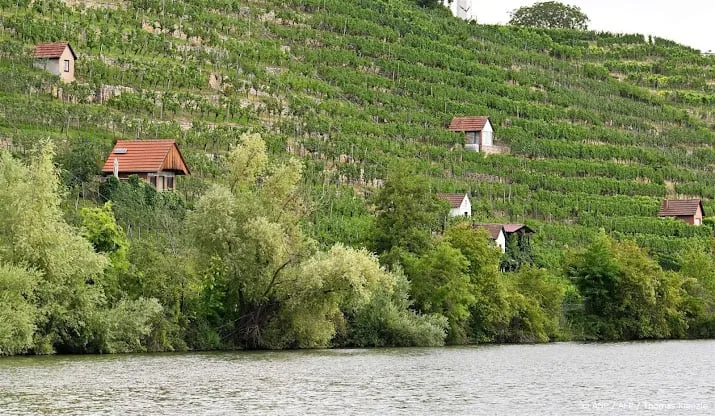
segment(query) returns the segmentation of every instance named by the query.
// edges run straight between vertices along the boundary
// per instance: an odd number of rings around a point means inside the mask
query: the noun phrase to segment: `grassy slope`
[[[436,191],[471,191],[476,216],[484,220],[533,221],[542,227],[542,238],[555,247],[577,243],[599,227],[633,237],[657,252],[704,240],[709,231],[655,218],[661,197],[703,196],[707,212],[715,212],[715,138],[712,115],[715,102],[715,59],[665,40],[587,32],[545,31],[473,25],[454,19],[445,10],[424,11],[403,1],[372,0],[199,1],[142,0],[116,10],[66,8],[58,3],[37,2],[31,7],[2,7],[0,83],[0,135],[20,149],[45,136],[93,141],[106,150],[115,137],[177,137],[181,141],[196,177],[182,183],[187,195],[199,191],[217,169],[207,154],[222,154],[246,129],[263,133],[275,155],[291,152],[305,158],[309,180],[315,184],[350,186],[362,191],[385,177],[386,168],[394,159],[403,159],[432,178]],[[70,88],[80,103],[60,102],[47,94],[54,80],[31,68],[29,59],[19,57],[37,41],[70,40],[82,58],[77,64],[79,85]],[[511,154],[486,156],[460,150],[461,137],[444,129],[455,115],[491,115],[499,144],[511,147]],[[326,224],[325,239],[358,232],[365,221],[360,205],[338,198],[334,188],[319,201],[318,224]],[[134,88],[105,104],[84,103],[82,98],[102,84]],[[347,213],[354,214],[347,220],[336,217]]]

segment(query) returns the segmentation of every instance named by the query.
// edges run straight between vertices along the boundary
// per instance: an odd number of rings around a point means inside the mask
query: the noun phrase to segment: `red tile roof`
[[[465,193],[441,193],[437,194],[438,198],[449,202],[452,208],[459,208],[461,205],[466,195]]]
[[[659,217],[682,216],[691,216],[696,215],[699,206],[704,216],[704,214],[701,199],[692,199],[690,200],[662,200],[661,207],[659,213]]]
[[[36,45],[34,52],[34,58],[60,58],[65,49],[69,47],[70,51],[75,59],[77,59],[77,56],[68,42],[57,42],[53,43],[41,43]]]
[[[534,233],[534,231],[529,227],[523,224],[505,224],[503,225],[504,229],[504,233],[510,234],[522,230],[527,233]]]
[[[489,120],[489,117],[483,116],[471,116],[469,117],[455,117],[451,122],[448,129],[451,131],[460,132],[482,131],[484,127]]]
[[[475,224],[474,223],[473,228],[477,229],[481,228],[486,230],[489,232],[490,236],[493,240],[496,240],[499,236],[500,232],[504,231],[503,230],[503,226],[500,224]]]
[[[165,168],[165,164],[170,153],[175,148],[178,155],[178,170],[185,174],[190,174],[179,152],[174,140],[158,140],[128,141],[118,140],[111,153],[107,159],[102,170],[105,173],[112,173],[113,169],[114,159],[117,158],[119,165],[119,172],[124,173],[142,173],[157,172]]]

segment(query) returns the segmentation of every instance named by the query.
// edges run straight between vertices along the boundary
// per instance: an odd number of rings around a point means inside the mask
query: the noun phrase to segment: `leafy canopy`
[[[549,1],[535,4],[531,6],[527,6],[519,8],[511,12],[511,19],[508,24],[515,26],[521,26],[541,28],[548,28],[573,29],[586,30],[588,27],[589,18],[583,13],[579,7],[566,5],[555,1]]]

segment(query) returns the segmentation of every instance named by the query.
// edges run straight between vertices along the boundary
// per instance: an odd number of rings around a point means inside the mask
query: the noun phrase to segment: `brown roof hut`
[[[660,209],[658,216],[661,217],[669,217],[681,220],[689,224],[698,226],[702,224],[704,213],[702,202],[700,199],[690,199],[688,200],[663,200]]]
[[[113,175],[120,179],[125,179],[132,175],[136,175],[145,181],[151,184],[159,191],[175,189],[175,175],[190,175],[190,172],[174,140],[157,140],[131,141],[119,140],[115,145],[104,165],[102,172],[107,175]]]
[[[493,128],[489,117],[485,116],[470,116],[466,117],[454,117],[447,129],[454,132],[463,132],[465,135],[465,148],[479,152],[483,150],[483,147],[489,147],[493,146]]]
[[[450,205],[450,216],[454,217],[461,216],[471,217],[471,202],[467,193],[439,193],[437,197],[448,202]]]
[[[54,42],[52,43],[41,43],[36,45],[33,55],[35,61],[34,65],[39,68],[43,69],[59,77],[63,82],[70,83],[75,80],[75,63],[77,56],[68,42]]]

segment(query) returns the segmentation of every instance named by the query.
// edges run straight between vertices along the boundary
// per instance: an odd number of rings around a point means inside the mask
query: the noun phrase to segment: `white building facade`
[[[451,0],[451,2],[448,0],[442,0],[443,4],[452,11],[453,15],[460,18],[465,20],[469,20],[476,19],[476,1],[472,0]]]

